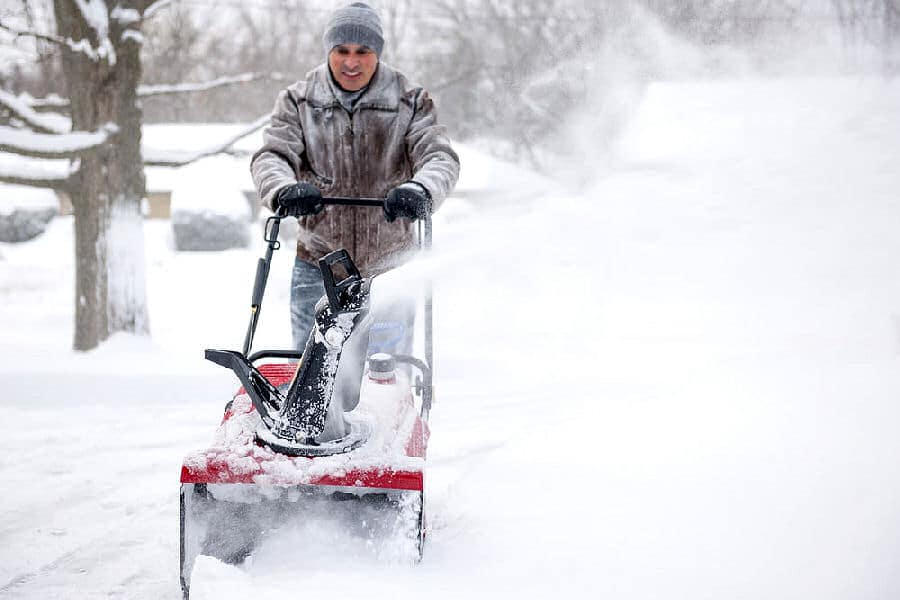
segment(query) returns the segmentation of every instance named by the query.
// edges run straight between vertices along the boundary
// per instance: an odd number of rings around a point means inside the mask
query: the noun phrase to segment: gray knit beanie
[[[373,8],[362,2],[355,2],[346,7],[336,10],[332,15],[326,27],[323,38],[326,54],[330,53],[331,49],[338,45],[349,43],[358,44],[369,47],[380,57],[384,42],[380,18]]]

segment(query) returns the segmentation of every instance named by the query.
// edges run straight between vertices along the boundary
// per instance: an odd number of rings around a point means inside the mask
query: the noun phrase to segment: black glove
[[[414,220],[423,218],[431,212],[432,204],[430,196],[426,189],[418,183],[412,182],[407,182],[392,189],[388,194],[384,203],[384,212],[387,222],[393,222],[399,217],[408,218]]]
[[[321,193],[315,186],[305,182],[300,182],[282,188],[276,195],[274,202],[274,207],[276,211],[280,208],[283,208],[286,215],[296,217],[317,214],[323,210],[322,198]]]

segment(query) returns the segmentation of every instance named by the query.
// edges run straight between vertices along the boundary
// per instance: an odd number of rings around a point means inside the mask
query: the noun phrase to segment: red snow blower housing
[[[373,340],[396,324],[372,307],[372,279],[363,278],[347,252],[340,249],[319,260],[326,293],[316,306],[315,324],[303,352],[279,350],[250,352],[274,250],[279,249],[278,232],[283,213],[269,217],[265,227],[266,255],[259,259],[251,305],[251,319],[242,351],[206,350],[206,359],[232,370],[243,385],[228,405],[210,448],[187,455],[181,469],[180,576],[184,598],[188,599],[194,562],[202,554],[233,564],[242,562],[269,535],[294,518],[322,514],[321,504],[340,501],[349,529],[368,539],[389,539],[392,556],[420,560],[424,542],[424,468],[432,394],[432,308],[430,284],[423,285],[421,311],[423,359],[403,353],[386,353]],[[331,198],[322,203],[381,208],[383,200]],[[431,218],[418,221],[419,249],[431,247]],[[412,340],[411,325],[401,337]]]

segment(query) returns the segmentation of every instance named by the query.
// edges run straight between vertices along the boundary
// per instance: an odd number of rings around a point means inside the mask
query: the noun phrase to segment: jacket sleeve
[[[460,165],[458,156],[452,147],[445,128],[437,123],[436,113],[433,101],[426,90],[421,90],[415,101],[413,118],[406,134],[406,147],[413,169],[412,180],[424,186],[430,193],[436,210],[455,186],[458,178]]]
[[[275,194],[283,187],[297,182],[296,176],[302,164],[302,156],[305,148],[302,128],[297,104],[289,90],[282,90],[276,101],[270,124],[263,132],[263,145],[253,156],[251,162],[251,174],[261,202],[271,209]]]

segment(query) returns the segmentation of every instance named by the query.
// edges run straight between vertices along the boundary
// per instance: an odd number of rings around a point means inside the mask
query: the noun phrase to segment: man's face
[[[376,54],[371,48],[357,44],[341,44],[331,49],[328,58],[329,66],[336,81],[342,88],[348,91],[357,91],[367,86],[374,74],[378,63],[378,58]]]

